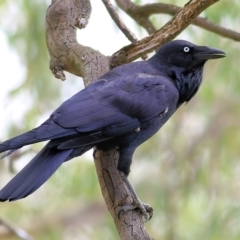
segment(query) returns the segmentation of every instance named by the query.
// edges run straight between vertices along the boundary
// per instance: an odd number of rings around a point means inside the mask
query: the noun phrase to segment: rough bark
[[[50,67],[54,75],[64,81],[65,77],[63,71],[67,71],[83,78],[86,85],[93,81],[109,70],[109,58],[97,51],[88,47],[79,44],[76,39],[76,29],[85,27],[90,16],[91,8],[89,0],[52,0],[52,3],[49,7],[46,18],[46,35],[47,43],[50,55]],[[95,164],[98,177],[103,196],[116,225],[121,239],[126,240],[136,239],[141,240],[145,240],[152,239],[145,230],[143,220],[139,211],[135,210],[124,212],[119,216],[117,214],[119,208],[126,203],[131,203],[132,199],[120,176],[116,167],[118,156],[117,150],[113,150],[106,152],[96,151],[95,156]],[[114,66],[129,62],[159,47],[165,42],[171,40],[191,23],[198,14],[212,4],[219,0],[192,0],[170,21],[161,29],[157,32],[144,39],[122,49],[113,55],[111,66]]]
[[[126,212],[122,212],[118,217],[118,211],[120,207],[126,204],[130,204],[132,201],[131,195],[128,190],[125,186],[119,173],[116,167],[118,159],[118,155],[117,151],[113,151],[103,152],[98,151],[95,155],[95,161],[96,169],[98,177],[100,183],[103,196],[107,204],[108,209],[114,221],[116,226],[119,233],[120,239],[125,240],[150,240],[152,239],[145,230],[144,225],[143,219],[141,214],[138,210],[134,210]]]
[[[109,70],[109,59],[98,51],[86,46],[84,46],[78,43],[76,37],[76,32],[77,28],[83,28],[87,25],[91,10],[91,6],[89,0],[53,0],[47,11],[46,22],[46,36],[47,44],[50,56],[50,68],[55,77],[65,81],[65,76],[63,71],[67,71],[75,75],[83,77],[86,86],[92,81],[96,79]]]

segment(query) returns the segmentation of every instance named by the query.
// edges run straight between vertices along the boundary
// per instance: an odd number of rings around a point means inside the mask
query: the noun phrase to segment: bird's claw
[[[145,218],[146,222],[150,220],[151,220],[151,219],[153,215],[153,209],[150,205],[146,204],[143,203],[143,205],[145,209],[146,213],[147,211],[148,217],[146,220]]]
[[[144,218],[145,222],[149,221],[152,218],[153,214],[153,208],[150,206],[141,202],[132,186],[129,181],[125,173],[124,173],[120,171],[120,176],[121,176],[123,181],[125,184],[125,185],[129,191],[130,194],[131,192],[132,203],[130,204],[124,205],[126,204],[118,204],[119,208],[120,207],[117,213],[119,219],[121,213],[124,212],[130,211],[136,209],[140,209],[141,212]],[[125,199],[121,201],[123,202],[122,203],[126,200]],[[128,197],[128,196],[129,195],[125,196]]]
[[[139,209],[141,212],[145,221],[146,222],[150,220],[152,218],[153,214],[153,209],[150,205],[142,203],[142,202],[135,201],[128,205],[121,206],[117,213],[119,219],[121,214],[121,213],[129,211],[136,209]]]

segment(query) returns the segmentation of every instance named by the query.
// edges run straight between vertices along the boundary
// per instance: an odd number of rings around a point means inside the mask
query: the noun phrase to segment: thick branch
[[[160,29],[153,34],[139,41],[135,44],[128,45],[121,49],[112,56],[111,67],[114,67],[122,64],[123,63],[127,63],[132,61],[138,58],[142,55],[144,55],[158,48],[163,44],[173,39],[183,31],[200,13],[213,4],[220,0],[190,0],[185,6],[185,7],[178,12],[173,18]]]
[[[99,52],[89,47],[78,44],[76,37],[76,32],[77,28],[84,28],[87,24],[89,17],[90,17],[91,7],[89,0],[77,0],[73,1],[69,0],[54,0],[48,9],[46,19],[46,39],[50,57],[50,67],[55,77],[65,80],[65,76],[63,71],[67,71],[75,75],[83,77],[86,84],[96,79],[109,69],[109,62],[107,58]]]
[[[121,240],[132,240],[136,239],[143,240],[153,240],[148,234],[144,228],[144,224],[141,213],[137,210],[134,210],[122,213],[118,217],[118,211],[123,205],[132,203],[132,197],[128,190],[123,183],[122,179],[116,166],[118,159],[118,152],[114,150],[115,151],[111,151],[105,152],[98,151],[95,155],[95,161],[96,169],[98,177],[100,183],[103,196],[107,204],[107,206],[114,220],[116,226],[118,230]]]

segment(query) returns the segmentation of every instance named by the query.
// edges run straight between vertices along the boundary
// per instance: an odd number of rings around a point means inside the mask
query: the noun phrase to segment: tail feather
[[[6,200],[12,201],[20,199],[25,197],[32,193],[51,177],[52,174],[60,167],[62,163],[68,159],[72,151],[71,149],[67,150],[59,150],[55,148],[49,148],[47,143],[47,145],[19,172],[0,192],[0,201],[8,201]]]
[[[76,133],[75,129],[66,129],[57,124],[49,118],[48,120],[38,127],[20,135],[10,139],[0,144],[0,153],[5,151],[14,149],[18,149],[26,145],[27,145],[52,139],[61,138],[68,136],[70,136],[76,134]]]
[[[27,145],[32,143],[37,142],[37,141],[34,134],[34,130],[32,130],[30,131],[25,133],[1,143],[0,146],[0,153],[8,150],[21,148],[22,146]]]

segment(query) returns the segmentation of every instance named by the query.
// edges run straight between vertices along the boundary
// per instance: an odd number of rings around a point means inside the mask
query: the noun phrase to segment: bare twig
[[[102,1],[104,4],[110,15],[116,24],[119,28],[124,34],[128,39],[130,41],[133,43],[137,42],[138,40],[135,35],[135,34],[130,31],[130,30],[121,19],[114,8],[114,7],[109,0],[102,0]]]
[[[163,3],[158,3],[148,4],[140,6],[138,6],[134,4],[129,0],[116,0],[116,2],[120,8],[124,11],[136,21],[150,33],[150,34],[154,32],[154,29],[153,29],[147,25],[148,20],[149,22],[149,17],[153,14],[165,14],[174,15],[178,13],[182,8],[174,5]],[[198,17],[191,23],[194,25],[202,28],[209,31],[217,34],[223,37],[231,39],[236,41],[240,41],[240,33],[230,29],[221,26],[217,24],[213,23],[207,19],[202,17]]]
[[[240,41],[240,33],[237,32],[230,29],[226,28],[223,27],[218,25],[211,22],[208,19],[200,17],[193,21],[193,24],[206,30],[210,31],[219,35],[223,37],[231,39],[236,41]]]
[[[23,156],[25,156],[27,154],[32,153],[37,154],[38,151],[36,151],[32,148],[30,148],[25,150],[13,152],[9,157],[8,155],[9,163],[9,171],[12,173],[16,173],[14,166],[14,163]]]
[[[141,26],[146,29],[149,34],[151,34],[155,32],[157,30],[149,19],[149,17],[144,15],[145,14],[139,14],[136,12],[139,7],[137,6],[129,0],[115,0],[118,6],[131,17]]]
[[[21,239],[26,240],[31,240],[33,239],[27,232],[22,229],[18,227],[13,226],[8,223],[5,221],[1,219],[0,220],[0,225],[3,225],[8,231],[13,233],[15,235]]]

